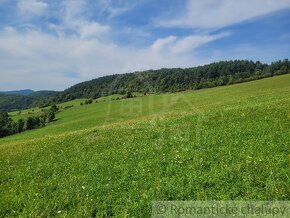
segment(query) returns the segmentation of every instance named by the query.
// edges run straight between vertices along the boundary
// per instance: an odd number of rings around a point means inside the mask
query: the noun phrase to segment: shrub
[[[23,119],[19,119],[17,122],[17,132],[20,133],[24,131],[24,129],[25,123]]]
[[[40,119],[39,117],[28,117],[26,121],[26,129],[29,130],[30,130],[40,127],[41,124]]]
[[[55,113],[52,111],[50,111],[47,116],[48,122],[52,122],[55,118]]]
[[[9,135],[10,131],[9,127],[11,122],[13,121],[9,118],[9,116],[7,112],[0,112],[0,137],[3,137]]]
[[[131,92],[127,92],[125,98],[133,98],[134,97]]]
[[[85,101],[85,105],[90,104],[92,104],[93,100],[91,99],[89,99]]]
[[[54,112],[55,114],[59,109],[55,104],[51,106],[50,110]]]

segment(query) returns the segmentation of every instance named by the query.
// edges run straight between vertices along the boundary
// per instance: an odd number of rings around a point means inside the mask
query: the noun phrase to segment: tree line
[[[30,94],[24,95],[9,93],[1,93],[0,91],[0,111],[8,111],[21,110],[34,107],[37,107],[45,102],[52,97],[56,96],[58,92],[54,91],[38,91]],[[47,105],[48,106],[52,104]]]
[[[58,106],[54,105],[48,110],[43,110],[41,114],[38,116],[29,116],[26,120],[22,119],[18,119],[17,121],[13,121],[7,112],[0,111],[0,138],[18,133],[20,133],[27,130],[30,130],[42,127],[51,122],[55,120],[55,115],[58,110]]]
[[[55,104],[80,98],[95,99],[105,96],[116,94],[127,95],[125,94],[137,92],[145,94],[154,94],[170,92],[177,92],[187,90],[193,90],[213,87],[245,82],[278,75],[286,74],[290,73],[290,61],[287,59],[274,62],[270,64],[265,64],[258,61],[239,60],[229,61],[222,61],[192,68],[175,68],[143,71],[131,73],[106,76],[77,84],[61,92],[43,93],[34,93],[37,97],[28,96],[15,98],[15,96],[6,97],[0,96],[0,110],[9,111],[13,109],[22,109],[32,107],[46,107]]]
[[[124,95],[127,93],[139,92],[145,94],[173,92],[188,90],[192,90],[226,85],[244,82],[279,75],[290,73],[290,63],[288,59],[281,61],[277,61],[270,64],[264,64],[258,61],[256,62],[244,60],[227,61],[223,61],[202,66],[184,69],[180,68],[153,70],[116,75],[112,75],[99,78],[89,81],[80,83],[69,88],[49,100],[49,104],[67,101],[80,98],[89,98],[93,99],[114,94],[119,94]]]

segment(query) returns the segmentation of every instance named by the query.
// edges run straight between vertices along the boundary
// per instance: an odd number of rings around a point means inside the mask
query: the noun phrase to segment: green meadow
[[[208,89],[170,94],[139,96],[135,98],[117,100],[117,96],[102,98],[92,104],[80,106],[81,99],[64,103],[59,106],[75,106],[57,113],[56,120],[45,127],[0,139],[0,217],[105,217],[109,216],[126,217],[150,217],[152,201],[163,200],[290,200],[290,103],[290,74],[245,83]],[[29,115],[40,113],[40,109],[23,110],[19,116],[16,112],[10,114],[14,119],[25,118]]]

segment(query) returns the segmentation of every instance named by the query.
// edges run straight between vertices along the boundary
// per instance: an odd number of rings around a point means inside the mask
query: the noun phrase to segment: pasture
[[[119,216],[150,217],[152,200],[290,200],[290,145],[289,141],[290,113],[290,74],[276,77],[234,85],[194,91],[189,91],[171,94],[152,95],[120,100],[105,98],[89,105],[79,106],[81,99],[74,102],[76,106],[57,113],[57,120],[43,128],[37,129],[0,139],[0,216],[81,217]],[[74,103],[67,102],[66,106]]]

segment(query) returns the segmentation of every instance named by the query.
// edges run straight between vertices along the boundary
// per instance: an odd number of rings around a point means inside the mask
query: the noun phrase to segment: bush
[[[50,111],[47,116],[48,122],[52,122],[55,118],[55,113],[52,111]]]
[[[60,110],[59,109],[55,104],[51,106],[50,110],[54,112],[55,113]]]
[[[0,137],[3,137],[9,135],[11,131],[11,123],[12,121],[7,112],[0,112]]]
[[[134,97],[131,92],[127,92],[125,98],[133,98]]]
[[[31,130],[37,128],[41,126],[40,118],[38,117],[28,117],[26,121],[26,128],[27,130]]]
[[[45,124],[47,120],[47,112],[45,112],[41,114],[39,118],[40,118],[40,124],[41,126],[45,126]]]
[[[94,100],[90,99],[85,101],[85,105],[90,104],[92,104],[93,101]]]
[[[25,123],[23,119],[19,119],[17,122],[17,132],[20,133],[24,131],[24,129]]]

